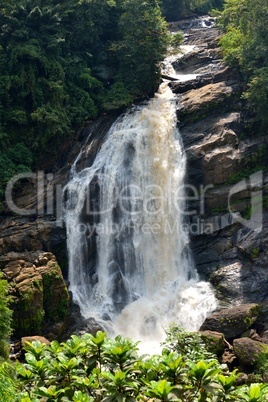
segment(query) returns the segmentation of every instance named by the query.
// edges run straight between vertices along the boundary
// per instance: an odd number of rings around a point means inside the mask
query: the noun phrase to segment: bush
[[[268,125],[267,109],[268,95],[268,29],[267,25],[268,5],[266,0],[226,0],[221,18],[220,23],[225,32],[221,40],[221,44],[226,61],[234,67],[240,73],[243,80],[247,84],[247,88],[242,97],[248,101],[247,106],[249,116],[253,116],[252,126],[255,134],[257,126],[259,134],[267,133]]]
[[[9,354],[9,345],[7,342],[11,334],[11,322],[12,312],[8,306],[10,299],[7,294],[8,290],[8,285],[7,281],[2,278],[2,274],[0,274],[0,313],[1,311],[0,320],[0,357],[7,359]]]
[[[16,381],[16,373],[14,368],[11,364],[6,362],[2,362],[1,364],[0,362],[0,400],[4,402],[13,402],[17,400],[18,394],[17,396]]]
[[[98,332],[95,336],[86,334],[81,337],[73,335],[67,342],[60,343],[53,341],[49,347],[37,341],[26,346],[25,364],[17,364],[18,388],[22,390],[14,400],[26,402],[42,400],[47,401],[66,401],[107,402],[164,401],[205,402],[242,401],[260,402],[267,400],[268,395],[267,386],[260,384],[239,387],[235,386],[238,375],[236,371],[229,373],[225,366],[221,366],[213,356],[199,360],[193,359],[202,349],[203,356],[207,353],[195,334],[187,333],[174,326],[168,331],[166,346],[161,355],[147,356],[138,356],[137,351],[137,344],[118,335],[115,339],[110,339],[102,332]],[[178,345],[183,348],[185,354],[177,353]],[[191,350],[187,346],[188,341],[191,346]],[[180,339],[176,341],[178,335]]]

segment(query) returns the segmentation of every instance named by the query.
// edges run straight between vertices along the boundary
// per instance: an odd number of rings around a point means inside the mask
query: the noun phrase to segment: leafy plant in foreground
[[[206,351],[202,343],[198,344],[198,340],[195,334],[186,333],[173,326],[169,333],[165,348],[161,355],[147,356],[138,356],[137,351],[137,343],[119,336],[114,339],[109,339],[104,332],[98,332],[95,336],[88,334],[78,337],[74,335],[67,341],[60,343],[53,341],[50,346],[42,345],[38,342],[26,345],[25,364],[17,364],[16,369],[17,378],[10,376],[10,387],[18,390],[12,402],[34,402],[38,401],[47,402],[67,402],[71,401],[80,402],[152,402],[163,401],[192,402],[265,402],[268,397],[267,385],[259,384],[240,386],[235,385],[238,375],[237,370],[231,373]],[[207,354],[208,358],[197,359],[198,354]],[[186,339],[188,340],[194,350],[188,350]],[[187,351],[183,354],[175,349]],[[0,369],[0,385],[1,383],[1,367]]]

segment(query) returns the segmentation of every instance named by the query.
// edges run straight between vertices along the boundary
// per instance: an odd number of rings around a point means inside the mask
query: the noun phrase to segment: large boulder
[[[65,322],[69,314],[69,294],[59,266],[53,253],[43,252],[27,253],[10,253],[5,256],[1,257],[1,265],[4,265],[2,271],[9,283],[9,293],[13,296],[11,307],[13,311],[13,327],[14,331],[13,336],[17,338],[24,336],[40,334],[46,333],[49,327],[61,322]],[[64,324],[61,330],[64,331]]]
[[[20,259],[19,255],[23,255],[26,249],[27,250],[34,252],[42,250],[50,251],[57,256],[57,260],[60,262],[61,268],[66,270],[65,274],[67,273],[66,254],[66,230],[60,219],[56,220],[52,217],[38,216],[40,217],[13,216],[0,221],[0,265],[3,266],[1,262],[5,260],[5,256],[13,252],[17,252],[17,259]],[[7,260],[8,263],[9,256]]]
[[[217,83],[212,83],[204,86],[198,89],[194,89],[187,92],[180,96],[177,108],[177,115],[179,121],[191,120],[192,121],[203,116],[213,109],[214,110],[224,103],[224,106],[227,110],[228,98],[233,94],[234,90],[232,86],[228,85],[224,82]]]
[[[235,339],[233,343],[234,352],[235,356],[239,359],[239,363],[244,366],[254,366],[258,363],[259,357],[261,353],[268,353],[268,346],[263,344],[263,343],[255,341],[249,338],[238,338],[240,339]]]
[[[233,300],[243,302],[243,287],[242,283],[243,273],[243,265],[238,261],[234,263],[218,269],[218,270],[211,275],[210,280],[213,285],[214,285],[218,299],[225,301],[231,302]]]
[[[260,310],[260,306],[257,304],[244,304],[242,305],[219,311],[206,318],[205,322],[204,322],[199,330],[204,331],[209,330],[223,333],[226,339],[231,339],[235,338],[239,336],[245,331],[252,326],[258,317]]]
[[[37,341],[41,343],[42,344],[49,346],[50,345],[50,341],[45,338],[46,337],[38,336],[39,335],[35,336],[23,337],[21,339],[21,344],[23,348],[28,343],[38,342]]]
[[[210,279],[216,290],[216,294],[219,300],[226,301],[234,301],[242,303],[251,303],[253,300],[259,303],[261,303],[267,299],[268,295],[268,273],[266,267],[262,267],[260,263],[253,266],[253,267],[241,264],[242,263],[238,261],[221,268],[211,274]],[[254,253],[259,253],[259,248],[253,248],[248,258],[253,260],[257,259]],[[259,260],[261,261],[261,255]]]

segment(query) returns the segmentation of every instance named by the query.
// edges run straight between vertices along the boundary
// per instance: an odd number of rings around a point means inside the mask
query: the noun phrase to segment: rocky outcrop
[[[267,300],[267,269],[268,221],[267,217],[268,177],[264,172],[268,162],[268,136],[256,137],[246,132],[244,121],[243,106],[240,96],[243,90],[238,78],[223,62],[218,43],[219,35],[217,28],[203,29],[184,24],[185,45],[194,46],[194,50],[173,61],[173,66],[177,74],[195,74],[195,78],[188,81],[180,80],[172,81],[169,85],[177,96],[177,112],[180,130],[187,156],[188,169],[187,186],[189,228],[193,253],[198,271],[201,276],[210,280],[215,287],[220,307],[227,307],[233,304],[246,303],[261,303]],[[171,28],[174,32],[179,28],[180,24],[173,23]]]
[[[232,96],[234,91],[233,87],[224,82],[220,82],[218,83],[211,83],[204,86],[198,89],[193,89],[188,91],[182,95],[179,99],[177,110],[177,114],[179,122],[184,124],[188,121],[193,121],[207,114],[211,111],[223,106],[228,110],[228,99]]]
[[[218,311],[207,318],[201,327],[199,332],[209,351],[217,354],[220,362],[226,364],[232,370],[238,367],[240,371],[245,371],[249,373],[253,372],[260,363],[263,354],[268,354],[267,317],[267,305],[247,304],[243,304],[238,306]]]
[[[61,336],[66,328],[69,314],[69,296],[67,288],[63,278],[61,270],[53,254],[40,252],[28,252],[20,253],[12,252],[0,257],[0,264],[3,273],[9,284],[9,293],[12,297],[12,302],[11,307],[13,311],[13,337],[18,338],[24,336],[46,334],[49,338],[53,338],[55,331],[53,327],[56,325],[58,333],[59,322],[61,324],[61,331],[56,335]]]
[[[208,317],[202,325],[200,329],[202,331],[208,330],[223,333],[226,339],[231,339],[235,338],[239,336],[245,331],[251,327],[257,319],[260,312],[260,307],[256,304],[244,304],[246,305],[241,305],[229,309],[225,309],[215,313]]]

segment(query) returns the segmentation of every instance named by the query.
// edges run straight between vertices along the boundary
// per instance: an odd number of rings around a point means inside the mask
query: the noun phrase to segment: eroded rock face
[[[219,311],[206,318],[200,329],[202,331],[214,331],[223,333],[226,339],[231,339],[235,338],[239,336],[245,331],[253,325],[257,318],[260,313],[260,306],[256,304],[243,304],[236,307]]]
[[[198,89],[194,89],[187,92],[182,95],[181,96],[178,103],[177,114],[179,122],[192,121],[206,114],[224,104],[226,107],[227,99],[233,94],[233,88],[224,82],[221,82],[213,84],[208,84]]]
[[[67,320],[69,313],[69,294],[60,269],[55,257],[52,253],[36,252],[30,252],[20,253],[12,252],[0,258],[0,263],[2,267],[2,271],[9,283],[9,292],[13,299],[11,307],[13,311],[13,337],[18,338],[22,336],[48,334],[53,330],[53,325],[62,322],[62,333],[67,325]]]
[[[192,29],[189,23],[185,31],[185,44],[195,46],[194,51],[173,62],[176,73],[189,74],[197,74],[196,78],[186,82],[172,81],[169,85],[177,96],[178,102],[177,111],[180,130],[187,156],[187,184],[190,188],[188,196],[188,206],[191,242],[197,269],[201,276],[212,281],[216,288],[217,295],[220,301],[220,307],[228,307],[232,304],[262,302],[268,300],[267,283],[267,273],[268,217],[266,212],[268,189],[268,177],[262,172],[268,161],[268,136],[257,137],[246,135],[243,120],[243,108],[240,97],[243,90],[234,74],[223,62],[221,52],[218,46],[219,34],[215,28],[207,29]],[[173,24],[172,28],[175,32],[178,25]]]

